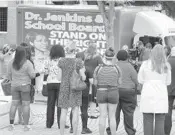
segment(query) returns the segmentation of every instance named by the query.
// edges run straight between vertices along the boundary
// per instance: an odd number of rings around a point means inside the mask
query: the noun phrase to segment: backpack
[[[118,75],[119,73],[119,78],[121,75],[121,73],[118,66],[116,65],[108,65],[100,64],[98,67],[96,73],[96,75],[97,77],[103,67],[108,66],[113,67],[116,71]],[[97,80],[94,80],[94,85],[97,85]]]

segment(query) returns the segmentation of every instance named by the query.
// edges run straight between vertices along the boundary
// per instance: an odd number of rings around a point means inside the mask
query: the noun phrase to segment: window
[[[152,44],[152,47],[154,47],[154,45],[158,43],[161,44],[162,44],[162,39],[159,37],[143,36],[145,37],[141,37],[140,36],[139,41],[142,41],[145,46],[148,42]]]
[[[0,32],[7,32],[7,7],[0,7]]]

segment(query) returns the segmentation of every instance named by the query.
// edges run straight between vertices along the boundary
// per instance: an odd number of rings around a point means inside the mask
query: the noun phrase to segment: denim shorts
[[[11,89],[12,96],[12,100],[25,101],[30,101],[31,99],[30,93],[31,87],[30,85],[22,85],[20,86],[12,86]]]
[[[117,104],[119,101],[119,93],[118,88],[113,89],[109,88],[106,90],[97,90],[97,103],[106,103]]]

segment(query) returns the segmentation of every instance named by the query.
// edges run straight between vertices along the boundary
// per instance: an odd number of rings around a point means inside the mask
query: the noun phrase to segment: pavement
[[[9,118],[8,113],[1,115],[0,116],[0,135],[60,135],[60,131],[57,127],[56,115],[55,117],[55,121],[53,126],[51,129],[47,129],[45,125],[46,125],[46,102],[47,98],[43,97],[39,92],[38,94],[37,92],[35,100],[36,99],[35,103],[31,104],[31,116],[30,120],[32,124],[31,126],[32,130],[28,131],[27,132],[23,131],[23,126],[21,125],[15,125],[15,129],[12,131],[8,131]],[[139,96],[138,99],[138,106],[135,111],[134,118],[134,125],[136,129],[137,130],[136,135],[143,135],[143,128],[142,115],[139,111]],[[98,128],[99,119],[89,119],[88,122],[88,127],[92,130],[92,134],[89,135],[99,135]],[[117,135],[127,135],[124,129],[123,122],[123,117],[121,114],[121,121],[119,127],[117,131]],[[173,125],[171,135],[175,135],[175,109],[173,112]],[[79,134],[81,135],[81,128],[82,130],[81,123],[81,119],[79,119],[78,135]],[[69,118],[70,110],[69,110],[67,118],[67,125],[70,125]],[[69,130],[70,129],[65,129],[65,135],[70,135]],[[97,111],[96,110],[96,114],[99,115],[99,112]]]

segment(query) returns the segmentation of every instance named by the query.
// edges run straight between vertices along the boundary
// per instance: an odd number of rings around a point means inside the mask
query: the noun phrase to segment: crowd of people
[[[16,111],[19,111],[20,124],[24,124],[24,130],[27,131],[31,129],[29,125],[30,113],[31,90],[31,86],[35,85],[33,78],[34,79],[42,74],[47,75],[47,88],[48,92],[46,116],[46,128],[52,128],[54,121],[55,105],[57,108],[57,123],[60,130],[60,134],[64,135],[65,129],[69,128],[66,124],[66,120],[69,108],[71,108],[70,121],[70,132],[76,135],[79,133],[77,132],[79,121],[79,108],[81,112],[82,128],[81,134],[89,134],[93,132],[88,127],[88,118],[95,119],[99,116],[93,116],[92,113],[88,114],[88,107],[93,112],[97,105],[100,113],[99,120],[99,134],[104,135],[106,130],[108,134],[115,135],[120,122],[120,113],[123,112],[124,120],[124,127],[128,135],[136,135],[136,130],[134,127],[134,112],[137,105],[137,89],[141,88],[140,110],[143,114],[143,123],[144,135],[170,135],[172,124],[172,114],[173,104],[175,97],[175,47],[164,47],[158,43],[153,47],[149,42],[145,45],[140,41],[137,45],[137,51],[131,54],[128,46],[126,45],[116,53],[113,48],[106,49],[104,56],[98,55],[96,45],[94,42],[90,42],[86,50],[76,53],[76,44],[74,41],[70,40],[69,44],[64,47],[60,45],[53,45],[51,49],[47,60],[44,61],[44,66],[43,70],[35,70],[35,64],[32,59],[32,53],[31,46],[26,43],[22,43],[16,47],[14,57],[8,64],[6,77],[11,81],[11,87],[12,101],[9,118],[10,123],[9,130],[13,130]],[[70,79],[75,69],[81,78],[86,84],[86,88],[82,90],[72,90],[70,86]],[[8,56],[7,51],[0,56],[1,60]],[[136,58],[133,60],[132,55]]]

